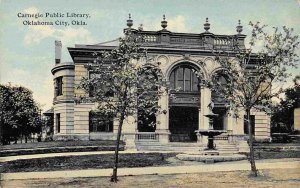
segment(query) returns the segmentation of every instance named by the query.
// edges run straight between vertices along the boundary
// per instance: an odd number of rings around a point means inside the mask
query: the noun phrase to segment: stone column
[[[233,131],[233,127],[235,123],[235,118],[233,116],[232,111],[229,111],[225,118],[224,126],[225,124],[226,126],[226,128],[228,136],[228,141],[229,143],[233,142],[233,137],[232,139]]]
[[[209,126],[209,118],[208,118],[203,115],[207,115],[209,112],[208,106],[211,101],[211,90],[209,88],[202,86],[201,90],[200,99],[201,103],[200,104],[201,111],[200,109],[200,115],[199,120],[200,118],[199,124],[200,122],[199,129],[205,130],[208,130]]]
[[[161,107],[160,112],[157,117],[156,127],[156,131],[155,132],[159,134],[159,142],[164,143],[168,143],[169,141],[169,134],[170,136],[169,127],[169,94],[166,92],[164,92],[160,97],[158,101],[158,105]],[[165,89],[164,85],[161,89],[165,90]]]
[[[233,141],[236,142],[240,142],[238,141],[243,140],[244,134],[244,119],[245,111],[241,108],[239,108],[238,111],[238,118],[233,118],[233,127],[232,125]]]
[[[244,119],[245,111],[241,108],[240,107],[238,114],[239,112],[238,117],[236,120],[236,124],[233,128],[233,134],[238,135],[242,135],[246,134],[244,132]]]
[[[124,120],[122,133],[124,137],[124,140],[126,143],[125,149],[128,150],[136,150],[135,139],[136,132],[137,128],[137,124],[136,117],[132,116],[129,116],[124,119]]]
[[[202,86],[201,85],[200,102],[199,120],[199,130],[208,130],[209,126],[209,119],[203,115],[205,115],[209,113],[209,111],[208,106],[211,101],[211,91],[208,87]],[[207,143],[207,137],[204,137],[200,135],[198,137],[198,142]]]

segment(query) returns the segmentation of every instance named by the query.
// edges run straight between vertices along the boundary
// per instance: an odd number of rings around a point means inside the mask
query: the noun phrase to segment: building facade
[[[123,127],[123,138],[127,144],[134,145],[137,141],[146,140],[156,141],[161,143],[178,142],[188,142],[205,143],[205,138],[200,135],[195,133],[195,131],[208,129],[208,118],[204,116],[209,112],[208,105],[212,99],[215,105],[214,112],[219,115],[214,122],[214,129],[218,129],[227,131],[221,136],[226,140],[232,142],[246,138],[249,131],[244,122],[244,118],[235,118],[226,109],[225,104],[219,97],[208,88],[200,84],[199,82],[213,79],[217,74],[219,79],[222,79],[223,70],[212,52],[225,51],[232,55],[233,60],[238,50],[245,49],[244,41],[246,36],[242,34],[242,27],[239,23],[237,27],[237,33],[232,35],[219,35],[209,32],[210,26],[207,19],[204,25],[204,32],[194,33],[177,33],[167,30],[167,21],[164,19],[161,23],[162,29],[158,31],[144,31],[142,27],[136,29],[132,28],[133,21],[129,18],[126,29],[131,29],[145,37],[145,43],[144,48],[146,48],[148,61],[152,64],[158,65],[161,71],[161,75],[166,84],[162,87],[168,87],[169,94],[161,96],[158,102],[164,112],[152,118],[157,122],[155,126],[150,128],[137,122],[134,117],[128,117]],[[74,62],[61,62],[61,52],[62,44],[58,41],[55,42],[55,66],[51,71],[54,76],[54,88],[55,93],[54,102],[54,125],[55,139],[115,139],[117,131],[118,121],[113,119],[109,120],[97,116],[90,112],[95,108],[95,104],[87,102],[76,103],[77,97],[89,97],[89,95],[77,87],[83,77],[88,77],[91,75],[85,65],[94,61],[93,53],[97,51],[114,49],[118,44],[118,40],[114,40],[109,42],[92,45],[77,45],[67,48]],[[253,132],[257,140],[270,140],[270,118],[263,112],[257,111],[253,111],[251,115],[251,119],[254,126]],[[196,77],[195,72],[201,72],[202,76],[201,81]],[[241,111],[239,117],[244,117],[245,112]],[[178,87],[182,89],[178,91],[171,90]]]

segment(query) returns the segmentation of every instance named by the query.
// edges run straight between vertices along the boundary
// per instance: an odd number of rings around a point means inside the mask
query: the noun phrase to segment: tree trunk
[[[121,135],[123,122],[125,117],[124,118],[125,114],[125,107],[122,111],[119,123],[117,137],[115,151],[115,158],[113,170],[113,174],[111,178],[111,182],[115,182],[116,183],[118,181],[117,176],[118,160],[119,147]]]
[[[0,145],[4,145],[4,129],[3,128],[4,124],[1,118],[0,131]]]
[[[253,138],[251,122],[250,117],[250,109],[247,109],[246,112],[247,118],[248,130],[249,136],[249,140],[250,154],[249,159],[251,166],[251,171],[255,177],[256,176],[259,174],[257,174],[257,170],[254,157],[254,153],[253,140],[254,140]]]
[[[118,159],[119,147],[121,135],[123,122],[125,118],[125,112],[127,105],[127,90],[128,86],[126,85],[125,84],[124,96],[123,94],[122,100],[123,104],[120,116],[119,124],[118,129],[116,144],[115,153],[115,160],[113,170],[113,174],[111,178],[111,182],[115,182],[115,184],[118,180],[117,177]]]

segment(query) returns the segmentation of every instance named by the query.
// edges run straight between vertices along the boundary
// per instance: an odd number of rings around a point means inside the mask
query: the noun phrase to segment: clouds
[[[29,26],[29,28],[24,37],[24,43],[27,45],[33,45],[38,44],[43,40],[47,38],[53,38],[53,40],[61,40],[63,44],[68,45],[70,45],[76,43],[90,43],[95,42],[91,34],[91,32],[86,29],[82,27],[78,28],[73,28],[67,27],[63,29],[59,29],[55,28],[52,26]]]
[[[173,32],[190,32],[190,28],[188,26],[187,28],[186,20],[187,20],[185,16],[181,15],[178,15],[174,17],[166,17],[166,20],[168,25],[166,29]],[[144,30],[157,30],[157,31],[162,29],[161,25],[162,17],[160,20],[159,18],[153,19],[149,17],[150,18],[143,19],[142,21],[144,28]],[[136,27],[138,27],[137,25]]]
[[[39,10],[35,7],[30,7],[24,10],[24,12],[28,14],[35,14],[39,12]]]
[[[6,84],[10,82],[14,85],[21,85],[33,91],[33,96],[36,101],[45,106],[44,110],[46,110],[52,106],[53,90],[53,79],[50,71],[53,66],[51,56],[48,51],[43,54],[37,54],[33,55],[25,54],[18,53],[4,48],[0,48],[0,50],[4,55],[0,55],[1,67],[1,84]]]
[[[53,99],[53,82],[50,70],[55,65],[54,60],[54,40],[61,40],[63,45],[62,52],[62,61],[72,61],[70,56],[66,47],[76,44],[93,44],[114,39],[122,35],[128,17],[128,13],[132,13],[132,18],[134,22],[134,28],[138,28],[139,24],[143,24],[144,30],[157,31],[161,30],[162,15],[166,13],[166,19],[168,23],[167,29],[172,32],[185,32],[200,33],[204,32],[203,25],[207,16],[209,20],[211,26],[210,32],[217,34],[236,34],[237,19],[241,19],[244,29],[243,34],[251,34],[251,30],[247,29],[247,22],[251,20],[258,20],[271,26],[285,25],[295,28],[295,32],[299,35],[299,27],[300,23],[299,16],[299,0],[286,2],[267,0],[262,3],[258,2],[246,2],[238,0],[233,0],[229,2],[217,2],[208,0],[196,1],[188,1],[183,3],[179,0],[149,1],[144,0],[122,1],[117,0],[99,1],[91,1],[87,2],[80,0],[65,1],[55,0],[42,2],[36,1],[20,1],[14,0],[6,1],[0,0],[0,16],[1,20],[0,33],[0,77],[1,83],[5,83],[10,82],[23,85],[31,89],[35,98],[41,103],[50,107]],[[47,12],[54,13],[64,13],[68,12],[81,13],[88,13],[92,16],[88,21],[88,26],[67,26],[69,27],[55,25],[43,26],[26,26],[22,24],[24,19],[17,17],[18,12],[32,14],[43,13]],[[28,20],[38,21],[55,21],[59,18],[28,18]],[[290,70],[295,74],[300,71],[298,69]],[[66,17],[63,21],[68,21]]]
[[[43,69],[45,69],[44,71],[40,70],[37,70],[31,71],[16,67],[12,67],[12,66],[8,64],[4,64],[6,65],[1,66],[2,71],[5,72],[9,72],[9,74],[5,74],[3,78],[1,78],[1,83],[6,84],[10,82],[14,85],[21,85],[33,91],[33,98],[40,104],[44,106],[43,110],[46,110],[52,106],[53,92],[53,81],[52,77],[49,73],[48,75],[49,70],[52,70],[48,66]]]
[[[63,53],[65,57],[62,61],[70,60],[68,54],[66,46],[72,46],[76,43],[81,43],[86,44],[97,43],[93,37],[91,32],[85,27],[63,27],[48,25],[33,25],[23,26],[25,25],[12,24],[11,27],[18,30],[16,34],[21,34],[17,36],[24,42],[20,44],[16,43],[7,45],[4,43],[1,44],[1,52],[0,56],[1,64],[1,83],[5,83],[12,82],[12,84],[19,84],[32,90],[34,99],[38,102],[44,105],[44,110],[46,110],[52,106],[53,92],[53,79],[50,71],[54,65],[54,40],[61,40],[63,44]],[[43,13],[37,7],[28,7],[19,12],[30,14]],[[33,21],[42,21],[44,20],[32,18]],[[12,51],[6,48],[11,45]],[[9,41],[16,38],[6,37],[11,39]],[[7,24],[5,28],[9,28]]]
[[[188,32],[189,30],[186,26],[186,20],[184,16],[180,15],[177,16],[168,20],[168,28],[170,31],[179,32]]]
[[[54,37],[61,38],[62,43],[68,45],[70,45],[71,42],[73,45],[75,40],[76,42],[77,43],[95,43],[95,39],[92,36],[91,32],[86,29],[82,27],[78,28],[74,29],[76,28],[67,27],[66,29],[61,30],[57,29],[55,34]]]
[[[24,39],[24,43],[27,45],[35,44],[39,44],[42,40],[49,37],[53,37],[55,32],[55,29],[53,27],[47,26],[29,26],[28,32],[25,34]]]

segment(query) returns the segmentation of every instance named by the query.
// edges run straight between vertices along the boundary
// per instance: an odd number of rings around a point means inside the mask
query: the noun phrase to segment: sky
[[[22,1],[18,0],[0,0],[0,84],[6,84],[21,85],[26,87],[33,91],[33,97],[42,107],[44,111],[51,108],[53,99],[53,76],[50,71],[55,66],[54,53],[54,41],[58,40],[62,41],[63,48],[62,55],[62,61],[72,61],[66,47],[74,47],[75,44],[95,44],[115,39],[122,36],[128,18],[128,14],[131,13],[133,21],[133,27],[136,28],[142,23],[144,30],[161,30],[160,23],[162,19],[162,15],[165,14],[168,25],[167,29],[174,32],[183,32],[200,33],[204,32],[203,25],[207,16],[211,25],[210,32],[217,34],[236,34],[236,27],[239,19],[244,27],[243,34],[250,35],[250,30],[248,25],[249,21],[255,22],[258,21],[269,26],[271,28],[285,26],[294,28],[295,35],[300,35],[300,0],[125,0],[26,0]],[[23,23],[27,20],[32,21],[43,21],[54,22],[56,21],[67,22],[71,25],[32,26]],[[66,13],[89,14],[89,18],[68,18]],[[25,14],[40,14],[44,17],[36,18],[31,18],[21,17]],[[64,17],[46,17],[47,13],[51,14],[56,13],[64,14]],[[87,25],[72,25],[73,20],[83,21]],[[295,75],[300,73],[300,68],[289,70]]]

